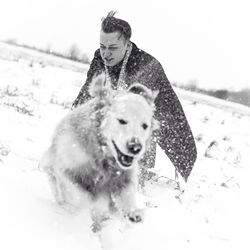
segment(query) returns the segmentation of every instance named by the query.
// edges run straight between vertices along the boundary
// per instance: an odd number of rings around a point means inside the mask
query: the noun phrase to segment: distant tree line
[[[243,88],[242,90],[238,91],[233,91],[224,89],[214,90],[205,90],[198,87],[197,87],[196,83],[192,82],[186,85],[175,83],[173,83],[174,86],[187,90],[195,92],[204,94],[218,98],[225,100],[234,102],[248,106],[250,106],[250,88]]]
[[[208,95],[216,97],[221,99],[238,103],[245,105],[250,106],[250,88],[245,88],[239,91],[232,91],[224,89],[216,90],[207,90],[197,87],[197,82],[195,81],[191,81],[187,84],[182,84],[174,82],[173,85],[174,86],[187,90]],[[18,46],[27,48],[39,51],[44,53],[51,54],[56,56],[65,58],[73,60],[78,62],[90,64],[90,61],[87,55],[81,51],[77,44],[73,44],[63,53],[54,51],[48,45],[46,49],[44,49],[38,48],[34,46],[31,46],[23,44],[19,44],[16,39],[9,39],[4,41],[4,42]]]
[[[16,39],[8,39],[4,41],[6,43],[17,46],[35,50],[44,53],[49,54],[60,57],[83,63],[88,64],[90,63],[90,61],[87,55],[81,51],[81,50],[77,44],[73,44],[67,49],[63,52],[64,53],[53,50],[49,45],[44,49],[45,48],[38,48],[35,46],[28,45],[26,44],[22,44],[18,43]]]

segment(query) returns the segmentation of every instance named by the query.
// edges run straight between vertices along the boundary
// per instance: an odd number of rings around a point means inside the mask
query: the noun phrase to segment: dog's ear
[[[102,74],[96,75],[94,75],[92,81],[89,86],[89,94],[93,97],[101,97],[107,95],[108,89],[106,85],[105,84],[105,75],[103,72]]]
[[[152,125],[152,129],[153,131],[156,130],[160,129],[160,122],[158,120],[154,119],[153,118]]]
[[[155,99],[157,96],[159,92],[160,91],[153,91],[143,85],[139,83],[135,83],[131,85],[128,89],[128,91],[133,93],[141,95],[146,99],[149,104],[153,104]]]

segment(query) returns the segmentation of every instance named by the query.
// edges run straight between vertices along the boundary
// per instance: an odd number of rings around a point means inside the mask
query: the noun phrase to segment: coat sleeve
[[[158,136],[157,141],[160,146],[164,151],[186,182],[191,172],[197,156],[197,152],[194,138],[186,117],[180,102],[171,85],[161,65],[159,63],[157,71],[157,76],[156,85],[158,85],[159,92],[157,97],[155,101],[156,109],[155,115],[156,119],[160,122],[160,128]]]
[[[92,80],[93,76],[96,75],[100,74],[103,70],[102,64],[103,64],[101,59],[99,50],[96,50],[93,60],[91,62],[90,67],[87,73],[87,78],[85,82],[73,103],[71,109],[73,109],[77,107],[79,105],[83,104],[88,101],[91,97],[88,90],[89,90],[89,85]]]

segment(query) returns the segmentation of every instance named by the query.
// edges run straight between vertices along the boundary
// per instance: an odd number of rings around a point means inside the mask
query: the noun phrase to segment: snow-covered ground
[[[146,194],[140,196],[142,202],[146,200],[148,205],[145,210],[145,218],[143,223],[132,224],[116,218],[110,219],[100,233],[94,234],[90,229],[90,221],[88,207],[77,213],[68,213],[54,202],[45,174],[38,169],[38,162],[50,139],[55,125],[67,111],[84,81],[86,75],[70,67],[65,67],[61,65],[41,62],[33,57],[23,57],[16,52],[4,50],[4,56],[0,56],[0,191],[1,198],[0,215],[0,249],[6,250],[25,249],[45,249],[76,250],[80,249],[95,250],[103,249],[108,250],[113,250],[182,249],[250,249],[248,237],[249,217],[250,209],[248,191],[250,187],[249,180],[250,144],[250,119],[249,112],[237,112],[237,104],[234,108],[226,109],[226,102],[222,105],[214,99],[209,99],[214,105],[207,105],[207,101],[200,102],[194,97],[195,101],[190,98],[180,99],[194,133],[197,142],[198,152],[198,159],[185,188],[185,192],[178,198],[174,183],[169,180],[174,177],[174,169],[170,162],[163,152],[158,147],[156,168],[159,178],[146,184]]]

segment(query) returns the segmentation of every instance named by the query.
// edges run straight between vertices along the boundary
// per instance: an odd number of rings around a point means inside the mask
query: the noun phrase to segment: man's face
[[[124,38],[119,32],[107,33],[106,33],[102,31],[100,33],[100,48],[101,56],[106,66],[113,66],[117,64],[123,59],[127,49],[128,43]]]

